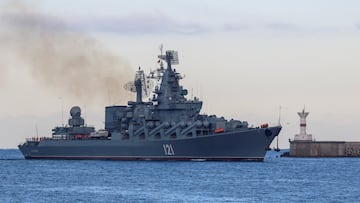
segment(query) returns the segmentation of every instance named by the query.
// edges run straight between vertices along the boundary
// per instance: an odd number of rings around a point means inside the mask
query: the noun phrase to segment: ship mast
[[[160,53],[162,54],[160,54],[162,57],[163,53],[163,44],[161,44],[159,48],[160,48]],[[164,69],[163,66],[163,60],[160,59],[160,69],[163,70]]]
[[[280,152],[279,143],[279,135],[277,135],[276,138],[276,148],[274,150],[278,152],[279,150]],[[282,108],[280,104],[279,111],[278,125],[281,126],[281,108]]]

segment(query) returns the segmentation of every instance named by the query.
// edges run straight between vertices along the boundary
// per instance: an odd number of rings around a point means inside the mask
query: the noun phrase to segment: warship
[[[75,105],[70,111],[71,116],[68,121],[68,125],[54,128],[51,137],[33,138],[27,138],[25,143],[18,145],[25,159],[88,159],[111,160],[173,160],[216,161],[262,161],[270,145],[281,129],[281,125],[271,127],[267,124],[263,124],[257,127],[249,126],[247,121],[243,121],[231,119],[230,120],[214,115],[208,115],[200,113],[203,103],[198,97],[187,98],[188,91],[179,82],[184,77],[172,67],[179,64],[178,53],[171,50],[164,53],[161,47],[161,53],[158,57],[159,68],[146,75],[140,68],[136,73],[135,79],[124,86],[129,91],[136,92],[136,101],[129,101],[128,105],[118,106],[105,106],[105,126],[103,130],[96,131],[94,127],[87,126],[81,116],[81,109]],[[143,101],[143,97],[148,97],[148,101]]]

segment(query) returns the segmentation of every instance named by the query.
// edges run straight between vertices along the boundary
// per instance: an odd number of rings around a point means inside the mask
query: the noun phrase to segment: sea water
[[[19,150],[0,150],[0,202],[123,202],[360,202],[360,158],[280,158],[281,152],[268,152],[264,162],[213,162],[151,161],[115,161],[63,160],[24,160]]]

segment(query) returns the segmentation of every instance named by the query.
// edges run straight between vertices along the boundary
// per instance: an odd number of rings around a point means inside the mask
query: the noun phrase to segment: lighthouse
[[[312,141],[312,135],[310,134],[306,134],[306,117],[308,116],[309,112],[305,112],[305,107],[302,112],[298,112],[298,114],[300,118],[300,134],[296,134],[294,140],[297,141]]]

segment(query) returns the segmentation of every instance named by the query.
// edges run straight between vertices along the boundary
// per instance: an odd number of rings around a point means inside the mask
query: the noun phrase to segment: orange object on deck
[[[266,124],[262,124],[261,127],[262,128],[268,128],[268,123],[264,123]]]
[[[224,132],[225,129],[223,128],[219,128],[214,130],[215,133],[219,133]]]

